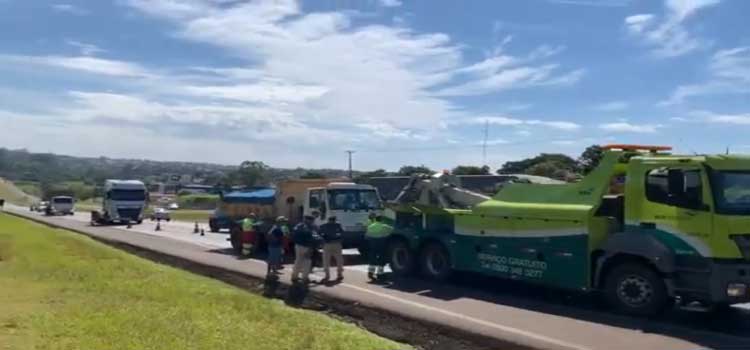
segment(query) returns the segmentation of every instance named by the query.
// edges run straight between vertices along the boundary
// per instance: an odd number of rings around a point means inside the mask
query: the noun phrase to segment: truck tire
[[[239,230],[233,228],[231,229],[230,230],[230,239],[231,245],[235,254],[237,255],[241,255],[242,251],[242,244],[240,240],[240,234]]]
[[[637,262],[625,262],[616,266],[607,274],[604,293],[607,303],[617,311],[624,314],[636,316],[651,316],[663,312],[670,304],[666,286],[663,280],[655,270],[645,264]]]
[[[215,233],[219,232],[219,228],[212,224],[209,225],[210,232]]]
[[[396,277],[405,277],[410,275],[414,272],[415,260],[414,254],[408,245],[404,240],[398,239],[391,242],[388,247],[388,255],[390,267]]]
[[[429,279],[437,281],[445,281],[451,276],[451,270],[450,257],[448,252],[443,245],[436,243],[431,243],[424,247],[420,255],[420,268],[423,276]]]

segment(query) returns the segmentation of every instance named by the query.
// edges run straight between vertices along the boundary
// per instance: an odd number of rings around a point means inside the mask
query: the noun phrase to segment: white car
[[[155,208],[152,213],[150,217],[151,222],[152,221],[159,220],[170,221],[171,219],[170,213],[167,209],[163,208]]]
[[[169,209],[171,210],[175,210],[179,209],[179,205],[177,203],[173,203],[169,205]]]

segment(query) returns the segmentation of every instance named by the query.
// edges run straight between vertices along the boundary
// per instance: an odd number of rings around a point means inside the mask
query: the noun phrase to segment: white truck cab
[[[51,198],[48,205],[50,214],[55,215],[74,215],[74,199],[69,196],[56,196]]]
[[[141,223],[143,219],[143,213],[146,206],[147,196],[147,189],[143,182],[136,180],[106,180],[104,187],[104,193],[102,213],[98,221],[105,223],[125,223],[132,222]]]
[[[368,223],[368,217],[372,212],[380,216],[383,212],[383,206],[376,188],[370,185],[341,182],[334,182],[322,187],[315,187],[307,189],[307,193],[304,205],[304,215],[317,215],[316,224],[324,224],[329,217],[335,216],[344,229],[344,245],[349,247],[359,245],[364,238],[364,234]]]

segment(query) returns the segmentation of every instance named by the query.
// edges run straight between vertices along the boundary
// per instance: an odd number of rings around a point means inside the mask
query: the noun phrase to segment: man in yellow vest
[[[393,227],[384,223],[382,216],[377,216],[371,224],[367,228],[365,238],[368,244],[367,259],[368,257],[368,278],[373,281],[383,274],[386,262],[386,247],[388,238],[393,231]]]
[[[256,215],[254,212],[250,212],[246,218],[242,222],[242,233],[241,237],[242,247],[242,255],[248,256],[252,253],[253,245],[255,241],[255,230],[254,226],[256,221]]]

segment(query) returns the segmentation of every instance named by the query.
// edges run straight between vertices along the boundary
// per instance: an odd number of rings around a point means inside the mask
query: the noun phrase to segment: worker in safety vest
[[[242,222],[242,233],[241,237],[242,249],[242,255],[248,256],[252,253],[253,245],[255,242],[255,231],[256,215],[254,212],[250,212],[246,218]]]
[[[392,226],[388,225],[383,222],[383,216],[377,216],[374,221],[367,228],[365,237],[368,244],[368,250],[367,254],[368,260],[368,277],[370,280],[374,280],[378,278],[383,274],[386,261],[386,248],[387,240],[393,230]]]

